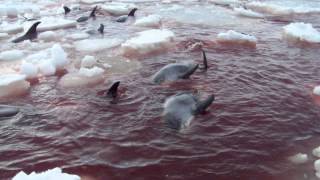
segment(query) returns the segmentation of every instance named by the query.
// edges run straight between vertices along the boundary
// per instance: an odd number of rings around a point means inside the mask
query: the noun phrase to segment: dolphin
[[[65,16],[66,15],[71,12],[71,9],[69,7],[65,6],[63,6],[64,12]]]
[[[208,66],[206,54],[204,50],[202,50],[203,60],[203,67],[201,67],[201,69],[206,70],[208,69]]]
[[[199,66],[198,64],[182,62],[183,63],[172,63],[167,65],[160,69],[157,73],[153,75],[152,79],[153,83],[157,84],[161,84],[162,82],[169,81],[174,81],[180,79],[185,79],[190,77],[196,70]]]
[[[117,97],[117,93],[119,85],[120,85],[120,81],[115,81],[117,82],[114,82],[107,92],[104,94],[104,96],[109,98],[113,98],[113,99]]]
[[[90,18],[94,18],[97,16],[95,15],[97,8],[97,6],[95,6],[93,10],[91,12],[89,16],[83,16],[77,19],[77,22],[84,22],[88,20]]]
[[[31,40],[36,39],[38,34],[37,31],[37,27],[41,22],[39,21],[35,23],[34,23],[24,35],[15,39],[11,42],[16,43],[17,43],[21,42],[25,40]]]
[[[134,15],[136,11],[137,10],[139,10],[137,8],[133,8],[129,13],[128,15],[124,15],[117,18],[116,21],[122,23],[126,22],[129,17],[134,17]]]
[[[101,23],[98,29],[98,33],[99,31],[102,35],[104,32],[104,25],[102,24]]]
[[[20,112],[19,108],[12,106],[4,105],[0,105],[0,117],[10,117],[14,116],[18,113]]]
[[[215,99],[215,96],[213,95],[208,96],[205,100],[201,100],[198,96],[191,93],[181,93],[172,96],[165,100],[164,106],[163,117],[166,122],[166,123],[170,128],[178,130],[188,127],[195,116],[204,112],[212,103]]]

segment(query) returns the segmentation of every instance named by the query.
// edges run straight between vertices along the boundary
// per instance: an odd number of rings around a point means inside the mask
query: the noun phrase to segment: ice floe
[[[24,55],[23,51],[19,50],[7,50],[9,51],[4,51],[0,53],[0,61],[10,61],[21,60],[24,56]]]
[[[91,4],[102,3],[107,1],[109,0],[80,0],[81,3],[87,4]]]
[[[317,157],[320,157],[320,146],[316,148],[315,147],[312,151],[312,154]],[[320,86],[319,88],[319,93],[320,91]]]
[[[137,7],[133,4],[119,3],[115,3],[113,2],[108,4],[102,5],[101,4],[101,9],[109,13],[110,14],[117,16],[123,15],[127,15],[133,8],[135,8]]]
[[[94,67],[97,63],[97,62],[94,56],[88,56],[88,55],[84,57],[81,61],[81,67],[86,68],[90,68]]]
[[[284,27],[283,28],[283,38],[288,40],[289,41],[296,41],[312,43],[320,43],[320,33],[314,28],[313,28],[312,24],[306,23],[298,22],[296,23],[292,23]]]
[[[123,40],[115,38],[111,39],[90,39],[82,40],[74,42],[75,48],[78,51],[89,52],[93,52],[100,51],[115,47],[121,44]]]
[[[233,30],[229,30],[229,31],[223,33],[219,33],[217,36],[217,41],[220,43],[224,43],[238,45],[243,45],[256,46],[257,40],[258,39],[254,36],[241,33],[237,32]]]
[[[31,63],[29,63],[25,61],[23,61],[20,67],[20,73],[26,76],[27,79],[32,79],[37,77],[39,71],[39,67]]]
[[[15,175],[12,180],[81,180],[81,178],[77,175],[70,174],[66,173],[63,173],[61,168],[55,168],[42,172],[38,173],[34,172],[30,173],[29,175],[22,171]]]
[[[306,154],[299,153],[290,157],[289,158],[290,161],[295,164],[303,164],[307,162],[308,160],[308,155]]]
[[[30,86],[29,82],[25,81],[26,76],[25,75],[15,74],[3,74],[5,75],[0,75],[0,97],[2,98],[7,97],[11,97],[20,95],[26,93]]]
[[[313,93],[314,94],[320,96],[320,86],[316,86],[315,88],[314,86]],[[319,148],[319,158],[320,156],[320,146]]]
[[[62,18],[50,17],[44,17],[39,20],[42,23],[38,25],[37,29],[39,32],[53,30],[62,29],[67,28],[76,27],[77,23],[75,20],[70,20]],[[29,29],[34,22],[28,22],[27,24],[26,22],[25,28],[26,30]]]
[[[248,17],[253,18],[264,18],[264,15],[260,13],[256,12],[253,11],[249,9],[245,9],[241,7],[237,7],[239,8],[234,8],[235,13],[239,15],[240,16]]]
[[[61,78],[59,82],[60,86],[65,87],[87,87],[96,85],[103,82],[104,80],[104,75],[103,77],[104,70],[98,67],[95,67],[91,68],[79,68],[81,69],[77,72],[72,72],[65,75]]]
[[[52,61],[55,67],[59,70],[59,69],[63,69],[65,66],[69,64],[69,60],[67,59],[67,55],[65,51],[63,49],[60,44],[54,44],[52,48],[51,49],[51,55]]]
[[[72,40],[81,40],[89,38],[89,34],[87,33],[76,33],[68,35],[65,37]]]
[[[237,0],[211,0],[209,1],[219,5],[234,5],[241,4],[241,1]]]
[[[14,33],[18,33],[23,31],[23,27],[19,24],[10,24],[6,22],[3,22],[0,26],[0,33],[10,33],[8,34]]]
[[[121,44],[121,46],[125,55],[141,55],[159,51],[164,50],[170,47],[172,44],[174,40],[174,34],[172,31],[165,29],[160,30],[156,29],[151,29],[153,30],[148,30],[141,32],[138,33],[138,36],[132,38]]]
[[[48,42],[49,41],[55,41],[58,37],[57,33],[56,33],[52,31],[46,31],[44,32],[43,32],[38,35],[38,39]]]
[[[146,27],[159,27],[161,24],[161,16],[157,15],[150,15],[145,17],[144,17],[137,20],[136,21],[134,24],[135,26]]]

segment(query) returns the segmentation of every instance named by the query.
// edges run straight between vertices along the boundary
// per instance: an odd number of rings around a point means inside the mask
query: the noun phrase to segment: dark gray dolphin
[[[124,15],[117,18],[116,21],[122,23],[126,22],[129,17],[134,17],[134,15],[136,11],[137,10],[139,10],[137,8],[133,8],[129,13],[128,15]]]
[[[71,12],[71,9],[69,7],[65,6],[63,6],[64,11],[65,15],[66,15]]]
[[[118,82],[113,83],[111,87],[109,89],[105,94],[106,97],[111,98],[116,98],[117,96],[118,88],[120,84],[120,81],[116,81]]]
[[[77,22],[84,22],[88,20],[90,18],[94,18],[97,16],[95,15],[97,8],[97,6],[95,6],[93,10],[91,12],[89,16],[83,16],[77,19]]]
[[[165,101],[164,106],[163,118],[165,119],[167,125],[171,128],[178,130],[182,129],[189,126],[195,115],[202,113],[211,105],[215,98],[214,95],[211,95],[204,100],[199,100],[201,99],[197,96],[193,94],[189,93],[181,93],[183,94],[178,94],[170,97]]]
[[[205,51],[203,50],[202,49],[203,61],[203,67],[201,67],[201,69],[206,70],[208,69],[208,65]]]
[[[101,23],[98,29],[98,33],[99,31],[102,35],[104,32],[104,25],[102,24]]]
[[[8,117],[15,116],[20,111],[19,108],[12,106],[4,105],[0,105],[0,117]]]
[[[25,40],[31,40],[36,39],[38,34],[37,31],[37,27],[41,22],[39,21],[35,23],[34,23],[24,35],[15,39],[11,42],[16,43],[17,43],[21,42]]]
[[[157,73],[153,75],[152,80],[154,83],[159,84],[166,81],[174,81],[180,79],[184,79],[188,78],[195,72],[199,65],[197,64],[182,62],[184,63],[175,63],[169,64],[160,69]]]

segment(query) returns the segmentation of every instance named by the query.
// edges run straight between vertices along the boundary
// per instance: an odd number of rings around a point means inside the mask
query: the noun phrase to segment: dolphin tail
[[[197,102],[195,113],[198,114],[203,113],[212,103],[215,99],[215,96],[213,95],[211,95],[205,100]]]
[[[69,13],[70,13],[71,9],[68,7],[67,6],[63,6],[64,11],[65,15]]]
[[[91,10],[90,17],[96,17],[96,15],[95,14],[98,6],[95,6],[93,10],[92,11]]]
[[[185,78],[184,79],[188,78],[196,71],[199,66],[197,63],[195,66],[194,66],[190,69],[184,74],[183,74],[181,78]]]
[[[208,67],[206,54],[204,50],[202,50],[203,60],[203,69],[207,70]]]
[[[109,90],[108,91],[106,95],[108,97],[112,98],[116,98],[117,94],[117,91],[120,84],[120,81],[116,81],[118,82],[113,83]]]
[[[134,15],[136,11],[137,10],[139,10],[137,8],[133,8],[129,13],[128,16],[134,16]]]
[[[41,22],[39,21],[35,23],[34,23],[25,34],[25,35],[22,36],[13,40],[12,42],[14,43],[18,43],[28,39],[31,39],[29,40],[36,38],[37,36],[37,27]]]

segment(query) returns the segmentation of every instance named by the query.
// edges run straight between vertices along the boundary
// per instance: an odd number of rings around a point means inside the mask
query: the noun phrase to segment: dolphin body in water
[[[129,13],[128,15],[124,15],[117,18],[116,21],[117,22],[122,23],[126,22],[128,18],[133,17],[134,17],[134,15],[136,11],[137,10],[139,10],[137,8],[133,8]]]
[[[4,105],[0,105],[0,118],[5,117],[10,117],[14,116],[20,112],[19,108],[12,106]]]
[[[204,112],[212,103],[215,99],[215,95],[211,95],[204,100],[200,100],[198,96],[191,93],[179,93],[181,94],[174,95],[170,97],[165,101],[164,105],[164,109],[163,116],[168,126],[173,129],[179,130],[185,128],[189,126],[194,116]]]
[[[108,92],[107,90],[104,94],[105,97],[109,98],[113,98],[113,99],[117,97],[118,93],[118,88],[120,84],[120,81],[115,81],[117,82],[114,82],[108,90]]]
[[[95,15],[97,8],[97,6],[95,6],[93,10],[91,12],[89,16],[83,16],[77,19],[77,22],[84,22],[88,20],[90,19],[88,18],[94,18],[97,16]]]
[[[179,79],[186,79],[190,77],[198,68],[199,66],[199,64],[195,64],[190,62],[182,62],[178,63],[172,63],[167,65],[160,69],[157,73],[152,76],[152,79],[153,83],[158,84],[160,84],[166,81],[175,81]],[[208,67],[207,63],[207,59],[204,51],[202,51],[203,55],[203,67],[200,68],[206,71]]]
[[[37,27],[41,22],[39,21],[35,23],[34,23],[24,35],[15,39],[11,42],[16,43],[17,43],[21,42],[25,40],[31,40],[36,39],[38,34],[37,31]]]

